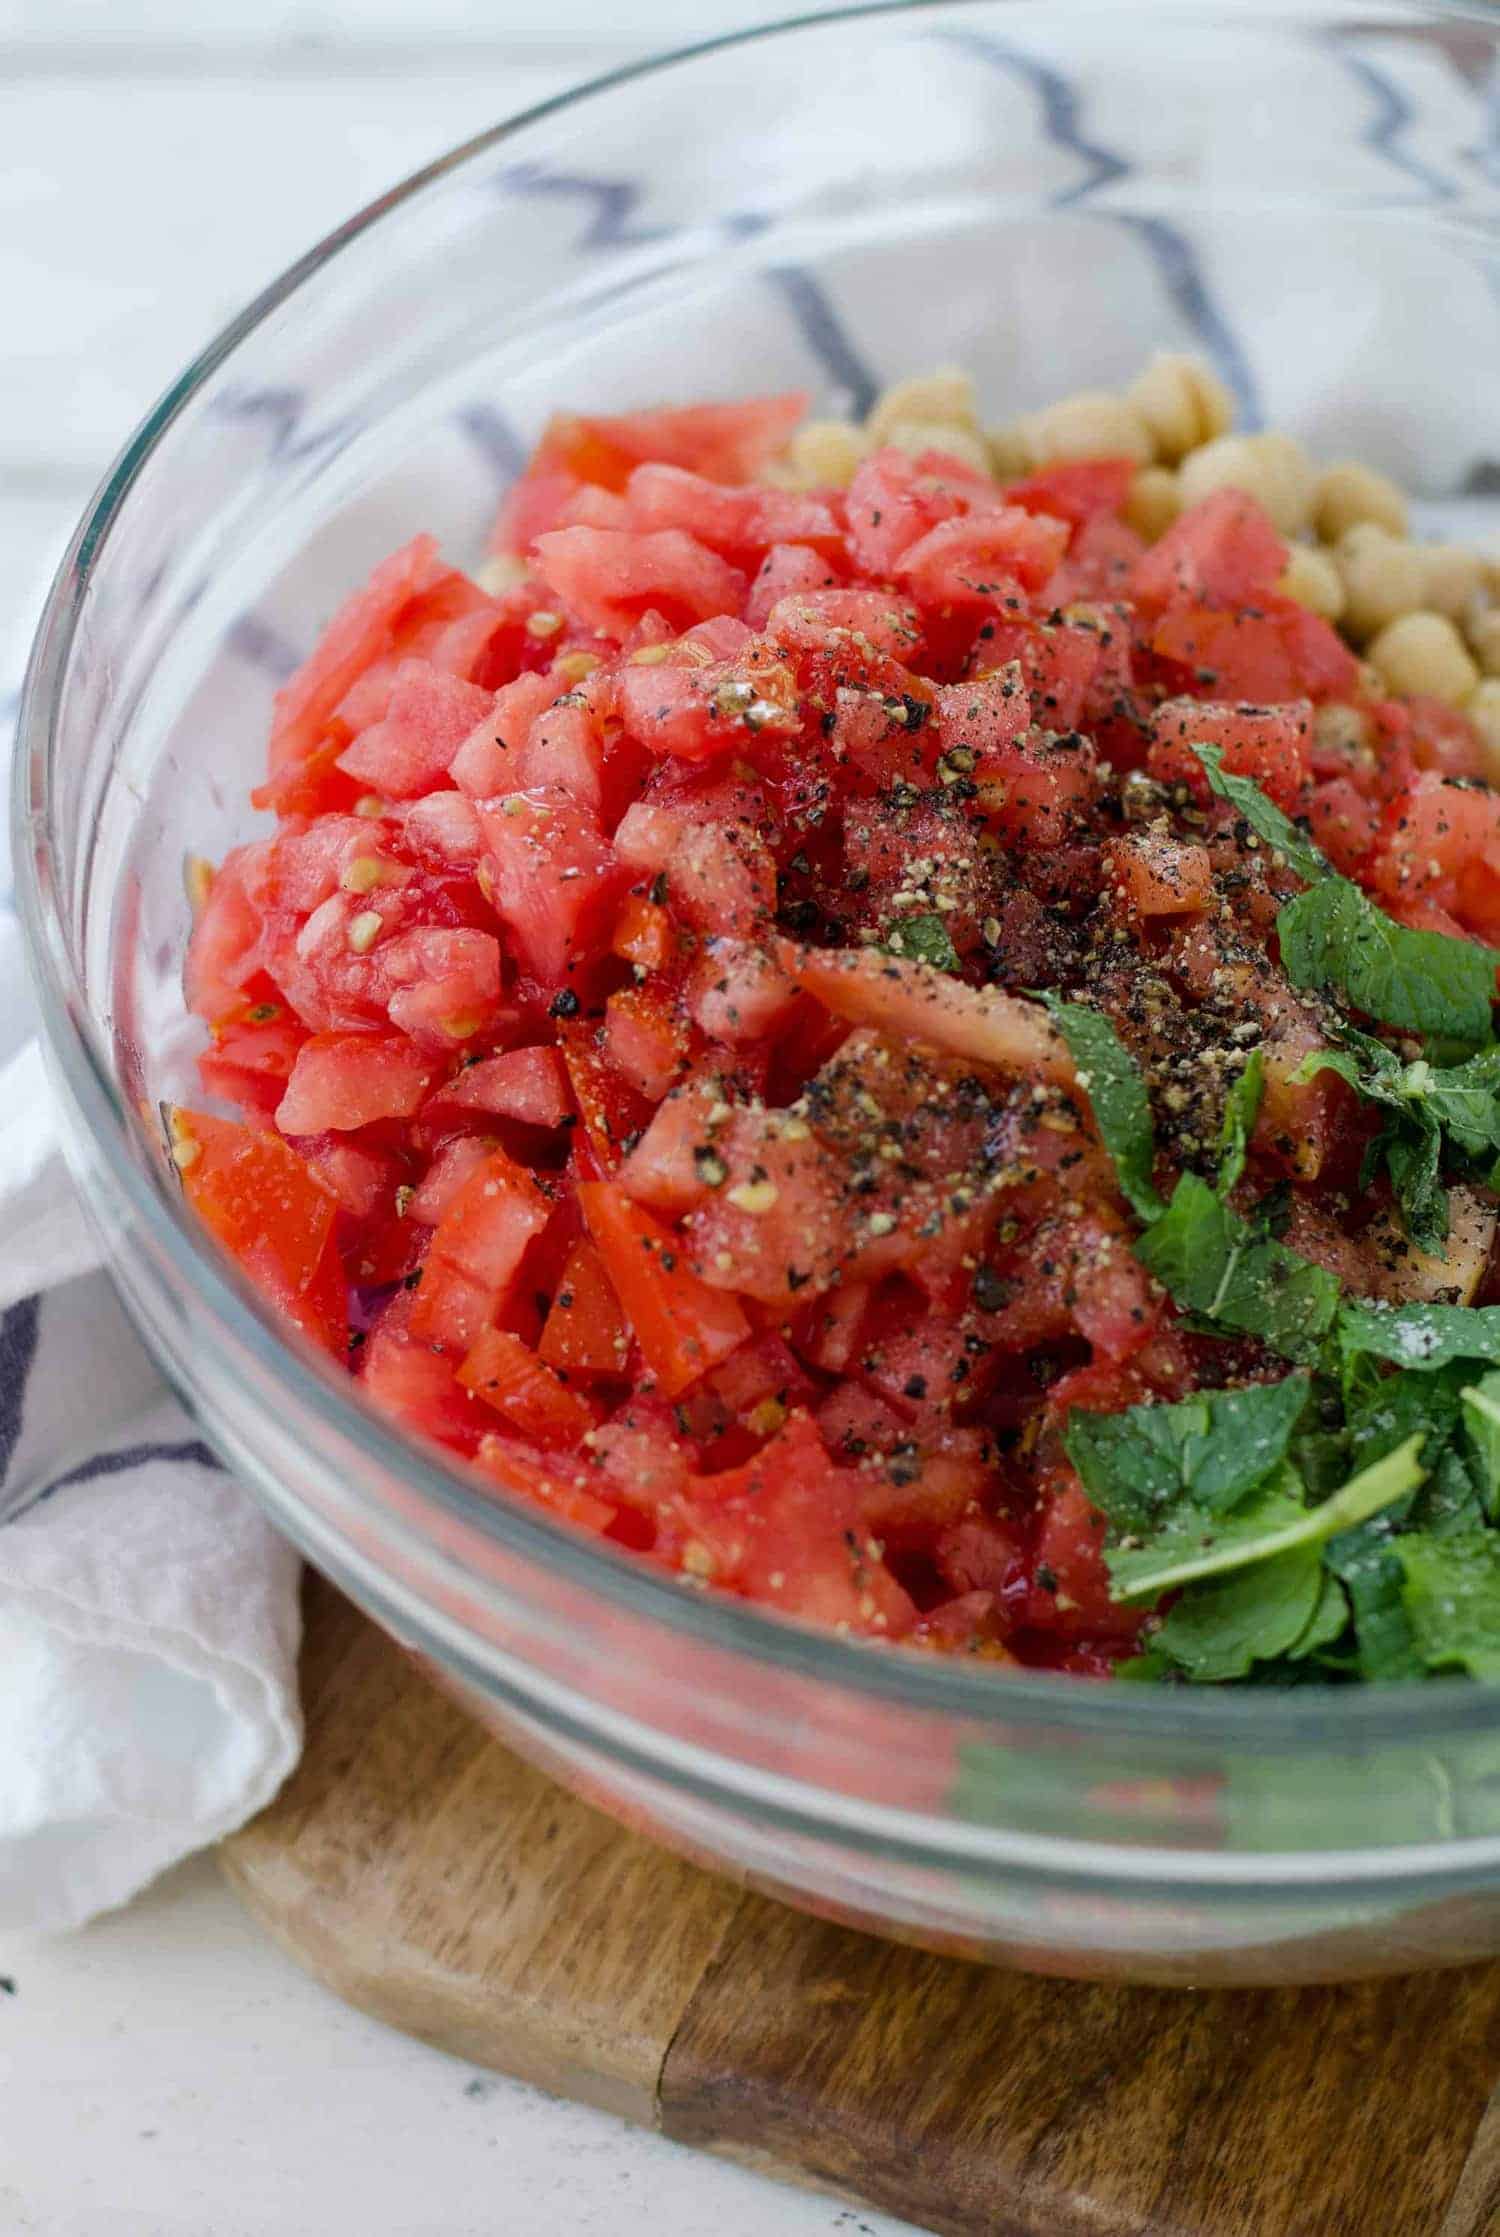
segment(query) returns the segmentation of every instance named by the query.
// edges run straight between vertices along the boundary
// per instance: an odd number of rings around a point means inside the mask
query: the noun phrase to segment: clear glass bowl
[[[1500,480],[1500,325],[1493,13],[1411,6],[1093,8],[1070,0],[981,0],[828,19],[721,45],[594,87],[459,149],[313,251],[187,370],[124,453],[80,528],[51,596],[28,680],[17,769],[17,853],[29,939],[78,1175],[131,1313],[226,1460],[302,1547],[504,1735],[608,1808],[703,1859],[827,1913],[994,1960],[1077,1974],[1197,1981],[1304,1979],[1462,1960],[1500,1949],[1500,1692],[1474,1687],[1196,1697],[992,1672],[853,1645],[702,1594],[472,1487],[361,1407],[340,1375],[286,1345],[251,1293],[193,1230],[161,1153],[156,1100],[189,1087],[196,1032],[181,1015],[182,861],[245,835],[274,686],[334,604],[390,548],[423,526],[468,558],[547,411],[809,384],[821,409],[863,408],[878,382],[949,359],[973,367],[996,419],[1074,387],[1118,383],[1156,346],[1206,349],[1237,389],[1246,415],[1393,470],[1455,525],[1479,528]]]

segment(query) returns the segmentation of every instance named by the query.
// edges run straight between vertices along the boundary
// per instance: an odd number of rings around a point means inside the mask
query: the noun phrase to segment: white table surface
[[[0,0],[0,709],[14,685],[41,587],[98,475],[158,391],[225,317],[330,225],[445,146],[635,51],[787,11],[760,0],[636,0],[628,45],[603,0],[29,0]],[[172,1874],[129,1909],[65,1941],[0,1945],[0,2230],[13,2237],[378,2237],[705,2237],[898,2237],[904,2225],[781,2188],[445,2058],[341,2007],[269,1945],[201,1859]]]

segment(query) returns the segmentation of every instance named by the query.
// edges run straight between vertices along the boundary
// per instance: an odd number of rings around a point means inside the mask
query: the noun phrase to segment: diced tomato
[[[1067,550],[1068,524],[1015,506],[939,523],[903,552],[895,572],[919,601],[936,605],[1003,603],[1017,584],[1024,592],[1038,589],[1054,572]]]
[[[420,535],[377,567],[366,586],[347,601],[325,632],[313,654],[278,693],[269,750],[272,776],[289,762],[305,760],[320,741],[330,719],[358,676],[393,645],[398,625],[419,598],[445,576],[435,539]]]
[[[691,1040],[689,1022],[673,990],[649,982],[612,993],[605,1006],[604,1042],[610,1062],[649,1102],[658,1103],[686,1068]]]
[[[275,1118],[282,1133],[293,1136],[356,1129],[381,1119],[408,1117],[420,1107],[435,1069],[430,1058],[405,1037],[331,1033],[313,1035],[300,1047]]]
[[[612,490],[623,490],[635,465],[645,462],[665,463],[722,483],[748,482],[786,444],[806,407],[806,392],[796,391],[726,403],[640,411],[611,416],[558,415],[549,424],[537,453],[539,465]]]
[[[169,1114],[173,1156],[191,1209],[258,1288],[312,1339],[342,1356],[345,1338],[344,1288],[332,1242],[338,1201],[294,1151],[273,1134],[178,1107]]]
[[[623,1314],[599,1252],[593,1243],[583,1240],[574,1245],[566,1260],[550,1305],[537,1354],[548,1365],[571,1375],[621,1375],[628,1357],[628,1338]]]
[[[760,564],[745,604],[745,620],[754,628],[764,628],[778,603],[794,595],[811,593],[834,587],[837,580],[829,560],[818,550],[802,543],[773,543]]]
[[[677,953],[677,941],[670,914],[661,903],[633,891],[626,896],[617,919],[611,943],[612,954],[650,971],[660,971],[673,961]]]
[[[199,1075],[206,1091],[269,1117],[281,1100],[298,1053],[308,1037],[305,1028],[278,1003],[248,1004],[240,1017],[230,1017],[213,1029],[213,1043],[198,1058]]]
[[[562,988],[595,946],[629,881],[629,871],[617,860],[595,819],[563,792],[540,788],[478,803],[479,818],[489,852],[493,907],[507,929],[519,961],[545,987]]]
[[[615,1522],[617,1509],[589,1487],[595,1479],[558,1453],[540,1453],[519,1438],[490,1433],[484,1436],[474,1456],[477,1467],[509,1494],[525,1499],[556,1518],[597,1536],[607,1533]]]
[[[524,1436],[544,1445],[570,1445],[596,1427],[599,1417],[591,1405],[514,1334],[491,1326],[483,1330],[457,1370],[457,1380],[476,1397],[499,1412]]]
[[[1279,705],[1232,705],[1178,697],[1163,703],[1152,714],[1147,769],[1162,785],[1184,785],[1201,806],[1211,797],[1207,773],[1191,747],[1196,744],[1221,746],[1226,773],[1252,777],[1278,805],[1292,811],[1299,803],[1308,778],[1312,709],[1305,699]]]
[[[474,1062],[432,1091],[424,1107],[425,1114],[442,1118],[487,1113],[539,1128],[559,1128],[573,1109],[567,1072],[561,1053],[550,1045],[514,1049]]]
[[[1060,1470],[1043,1504],[1034,1550],[1026,1619],[1033,1625],[1071,1637],[1091,1635],[1128,1641],[1138,1633],[1147,1611],[1123,1607],[1112,1599],[1103,1553],[1105,1521],[1092,1507],[1072,1470]]]
[[[576,1192],[588,1226],[614,1289],[659,1388],[668,1397],[675,1396],[748,1337],[751,1325],[733,1296],[710,1288],[690,1271],[675,1237],[615,1186],[602,1182],[580,1184]]]
[[[1308,824],[1315,843],[1339,871],[1350,876],[1358,875],[1374,844],[1380,819],[1378,807],[1349,778],[1339,777],[1314,786],[1307,797]]]
[[[1129,593],[1144,606],[1201,605],[1230,608],[1260,601],[1273,591],[1286,565],[1288,550],[1265,511],[1248,495],[1226,487],[1185,511],[1138,561],[1130,578]]]
[[[1060,462],[1003,488],[1005,503],[1065,521],[1077,528],[1097,516],[1117,514],[1127,499],[1137,468],[1134,460],[1127,458],[1094,458]]]
[[[567,610],[600,633],[618,635],[650,608],[682,626],[728,609],[738,611],[746,591],[745,577],[684,530],[669,530],[647,534],[582,526],[552,531],[538,538],[534,547],[536,569]]]
[[[563,1024],[559,1038],[569,1081],[592,1157],[600,1171],[611,1174],[651,1120],[651,1105],[607,1058],[599,1028],[582,1021]]]
[[[357,1372],[361,1388],[376,1405],[407,1428],[433,1438],[465,1455],[473,1453],[495,1418],[463,1389],[454,1376],[452,1362],[412,1331],[413,1295],[401,1290],[384,1309],[357,1355]]]
[[[802,1618],[885,1638],[901,1637],[915,1621],[915,1608],[885,1564],[861,1512],[863,1487],[858,1471],[835,1468],[806,1414],[793,1414],[779,1436],[740,1471],[695,1484],[675,1506],[667,1536],[686,1570]]]
[[[493,1316],[517,1274],[528,1244],[547,1224],[552,1208],[533,1178],[500,1150],[492,1150],[456,1193],[439,1222],[423,1265],[421,1286],[412,1315],[412,1333],[459,1352],[467,1351]]]
[[[1264,595],[1256,609],[1241,612],[1178,606],[1164,615],[1151,634],[1151,649],[1178,669],[1189,671],[1183,685],[1194,681],[1216,697],[1268,705],[1298,700],[1346,699],[1358,688],[1359,664],[1328,623],[1289,600]]]
[[[414,798],[432,790],[446,775],[459,746],[488,712],[491,695],[420,660],[406,660],[398,667],[386,710],[381,719],[360,731],[339,757],[339,767],[369,789],[390,798]]]
[[[1212,867],[1207,849],[1148,829],[1124,834],[1112,843],[1108,856],[1113,892],[1124,920],[1197,913],[1213,906]]]

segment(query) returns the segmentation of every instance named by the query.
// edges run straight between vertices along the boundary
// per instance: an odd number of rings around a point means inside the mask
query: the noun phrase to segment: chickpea
[[[1168,467],[1148,466],[1136,472],[1122,513],[1127,523],[1149,542],[1155,541],[1176,519],[1181,509],[1181,497],[1177,477]]]
[[[1368,759],[1370,755],[1370,728],[1368,718],[1358,707],[1342,702],[1329,702],[1315,709],[1313,719],[1313,739],[1320,752],[1344,754],[1351,759]]]
[[[1333,559],[1326,553],[1308,545],[1296,544],[1290,548],[1288,561],[1277,586],[1282,593],[1328,621],[1336,623],[1343,611],[1345,598],[1343,581]]]
[[[1384,475],[1356,461],[1344,461],[1328,467],[1319,477],[1315,497],[1315,519],[1318,536],[1327,543],[1336,544],[1355,526],[1372,522],[1394,537],[1405,537],[1408,531],[1407,501],[1398,486]]]
[[[1128,389],[1127,401],[1134,407],[1152,439],[1158,460],[1173,466],[1190,452],[1224,434],[1234,425],[1234,399],[1225,385],[1204,361],[1184,354],[1156,353]]]
[[[990,454],[984,438],[977,427],[923,420],[901,420],[888,425],[880,438],[884,445],[898,449],[911,456],[934,450],[943,452],[984,474],[990,473]]]
[[[987,430],[985,437],[989,455],[991,473],[1001,482],[1022,478],[1031,472],[1038,462],[1034,447],[1020,420],[1008,425]]]
[[[891,441],[891,428],[901,423],[939,423],[978,431],[979,422],[972,376],[958,368],[944,367],[930,374],[904,379],[883,390],[867,417],[866,429],[875,446]]]
[[[1061,460],[1095,457],[1128,457],[1143,465],[1153,462],[1154,442],[1138,412],[1124,399],[1104,391],[1082,391],[1025,417],[1020,424],[1024,439],[1029,442],[1035,464],[1044,465]]]
[[[1482,593],[1483,565],[1479,554],[1462,546],[1438,543],[1421,547],[1424,561],[1424,607],[1444,614],[1457,621],[1462,619]]]
[[[1500,677],[1500,608],[1477,605],[1471,609],[1467,620],[1466,633],[1470,647],[1485,677]]]
[[[1310,525],[1315,473],[1300,444],[1280,433],[1253,435],[1223,435],[1190,453],[1179,470],[1184,501],[1189,506],[1225,487],[1237,488],[1256,499],[1283,534],[1298,535]]]
[[[1420,610],[1399,615],[1382,629],[1369,648],[1369,658],[1389,692],[1404,694],[1425,694],[1459,707],[1471,697],[1481,677],[1454,623],[1446,615]]]
[[[1500,787],[1500,678],[1487,678],[1480,682],[1467,703],[1465,712],[1479,734],[1484,754],[1484,772],[1490,783]]]
[[[862,429],[848,422],[833,420],[808,421],[793,435],[790,448],[795,487],[846,487],[869,447]]]
[[[1340,541],[1335,556],[1345,587],[1344,627],[1359,641],[1369,638],[1398,617],[1421,607],[1425,575],[1423,556],[1419,547],[1394,536],[1376,522],[1361,522],[1348,530]]]

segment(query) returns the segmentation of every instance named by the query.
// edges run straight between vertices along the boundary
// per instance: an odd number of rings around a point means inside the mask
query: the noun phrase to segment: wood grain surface
[[[347,2000],[443,2048],[786,2178],[835,2189],[951,2237],[1500,2237],[1500,1965],[1338,1987],[1201,1993],[1079,1985],[991,1971],[874,1940],[737,1889],[626,1833],[488,1738],[387,1640],[325,1585],[311,1584],[304,1666],[308,1743],[300,1768],[273,1806],[221,1851],[228,1878],[280,1942]]]

